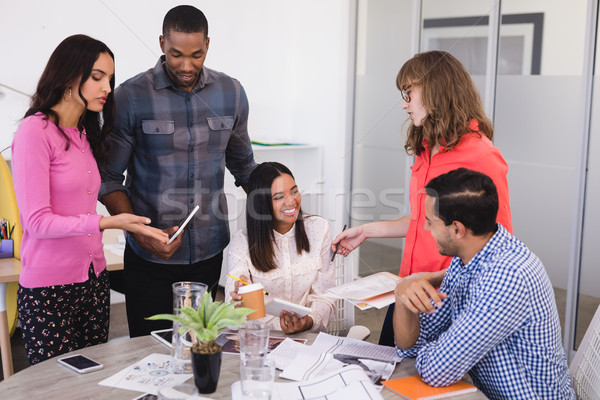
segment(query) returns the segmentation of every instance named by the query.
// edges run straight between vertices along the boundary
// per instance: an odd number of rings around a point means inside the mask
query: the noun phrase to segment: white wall
[[[353,65],[353,25],[354,2],[346,0],[306,0],[301,2],[270,0],[206,0],[189,2],[204,11],[209,22],[210,47],[206,65],[238,78],[245,88],[250,102],[249,132],[252,138],[278,138],[324,146],[324,178],[330,194],[343,193],[346,180],[345,155],[349,146],[349,104],[352,95]],[[33,94],[38,79],[51,53],[61,40],[72,34],[83,33],[104,41],[115,54],[117,83],[153,66],[161,53],[158,44],[164,14],[180,1],[123,1],[109,0],[85,2],[70,0],[51,2],[41,0],[16,2],[1,0],[0,35],[2,39],[3,61],[0,65],[0,83]],[[15,130],[28,105],[28,99],[5,88],[0,88],[5,94],[0,100],[0,150],[10,145]],[[335,199],[325,201],[324,214],[342,228],[343,209],[335,205]],[[10,159],[10,150],[2,154]]]
[[[404,204],[404,173],[407,155],[404,150],[405,132],[403,125],[407,118],[406,112],[401,109],[402,103],[400,93],[395,86],[396,76],[402,64],[412,56],[412,0],[359,0],[357,36],[357,64],[355,97],[353,190],[352,197],[352,225],[358,225],[375,220],[387,220],[401,217],[408,211]],[[396,239],[369,239],[374,242],[400,248],[403,241]]]

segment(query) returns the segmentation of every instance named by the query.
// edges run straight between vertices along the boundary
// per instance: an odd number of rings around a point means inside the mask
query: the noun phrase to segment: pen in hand
[[[229,273],[227,275],[233,279],[240,282],[245,285],[249,285],[251,283],[247,282],[246,282],[238,277],[235,276]],[[269,293],[267,291],[263,290],[263,293],[268,296],[269,296]]]
[[[341,241],[341,239],[337,244],[335,250],[335,251],[332,256],[331,261],[332,262],[333,262],[338,251]],[[342,232],[346,230],[347,225],[345,224],[342,230]]]

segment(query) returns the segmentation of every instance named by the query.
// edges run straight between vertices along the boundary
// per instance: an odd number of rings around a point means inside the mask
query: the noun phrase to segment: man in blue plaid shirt
[[[523,243],[507,232],[503,226],[495,223],[498,206],[498,198],[495,186],[490,178],[481,173],[461,168],[435,178],[426,185],[426,228],[433,235],[440,253],[454,257],[437,291],[426,273],[415,274],[403,280],[395,289],[396,305],[394,316],[394,332],[398,355],[405,357],[416,357],[416,366],[423,380],[433,386],[446,386],[461,380],[467,372],[477,387],[490,399],[575,399],[560,334],[561,330],[552,287],[542,263]]]

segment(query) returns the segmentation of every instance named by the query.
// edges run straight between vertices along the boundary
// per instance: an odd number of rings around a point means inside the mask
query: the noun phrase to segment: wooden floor
[[[359,266],[359,275],[364,276],[381,271],[387,271],[398,273],[401,256],[401,252],[393,247],[367,241],[361,247]],[[362,311],[355,309],[355,324],[367,326],[372,331],[368,341],[374,343],[378,342],[383,321],[387,308],[379,310],[373,309]],[[580,310],[577,323],[578,328],[576,334],[579,344],[597,308],[600,304],[600,299],[589,296],[580,296]],[[111,305],[111,312],[109,340],[129,335],[128,330],[125,309],[125,305],[122,300]],[[19,328],[11,338],[12,353],[14,362],[14,369],[15,373],[29,366],[24,349]],[[555,288],[555,294],[561,325],[564,325],[564,312],[566,304],[566,294],[564,290]],[[222,288],[216,297],[222,299],[223,293]],[[0,379],[4,378],[0,369]]]

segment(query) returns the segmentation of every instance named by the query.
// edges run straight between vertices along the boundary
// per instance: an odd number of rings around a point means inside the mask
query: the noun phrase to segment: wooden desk
[[[92,399],[131,400],[142,393],[139,392],[99,385],[98,382],[115,374],[130,365],[153,353],[169,354],[170,349],[150,336],[145,336],[131,339],[122,339],[80,350],[72,353],[81,353],[103,364],[105,369],[86,374],[77,374],[57,364],[56,358],[47,360],[21,371],[0,383],[0,398],[13,400],[50,399],[62,400],[67,398]],[[223,361],[216,393],[203,396],[215,399],[231,399],[231,384],[239,380],[239,355],[223,354]],[[416,374],[414,359],[405,359],[397,365],[391,378],[397,378]],[[464,400],[487,399],[481,392],[458,397]],[[399,399],[398,395],[383,388],[382,393],[383,399]],[[317,335],[310,333],[303,333],[295,336],[307,338],[311,343]],[[193,377],[188,382],[193,384]]]
[[[20,260],[13,258],[4,258],[0,260],[0,344],[2,360],[2,368],[5,379],[14,373],[11,348],[6,301],[8,283],[14,282],[18,282],[21,271],[21,264]],[[123,269],[123,257],[115,254],[105,248],[105,255],[108,270],[116,270]],[[121,231],[112,229],[104,231],[103,238],[104,245],[117,243],[117,239]]]

